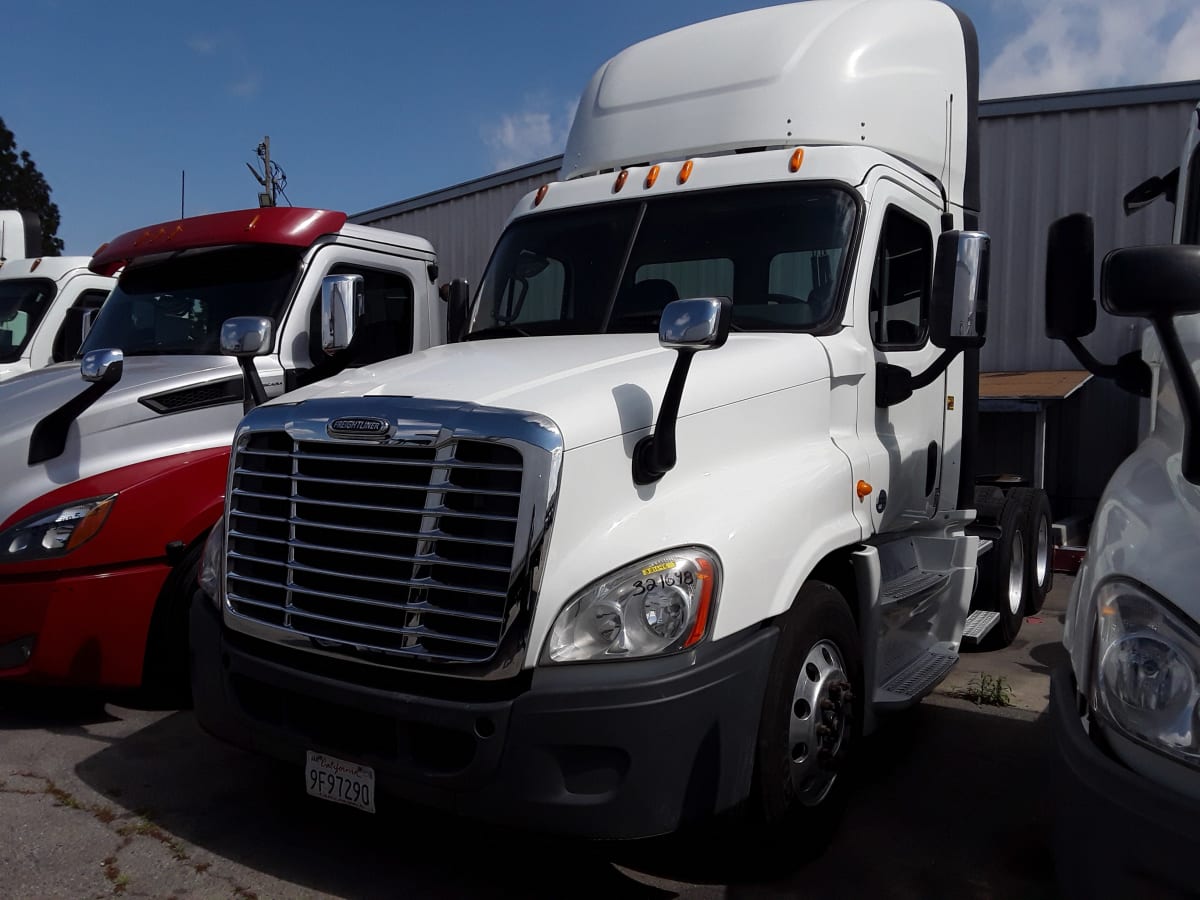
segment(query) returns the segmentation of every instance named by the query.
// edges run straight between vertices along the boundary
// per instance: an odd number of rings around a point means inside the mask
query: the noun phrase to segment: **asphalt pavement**
[[[16,897],[288,898],[389,897],[823,898],[1039,898],[1056,896],[1049,845],[1052,742],[1045,714],[1049,670],[1062,659],[1061,620],[1070,579],[1060,577],[1040,616],[1027,620],[1012,647],[1000,652],[965,654],[947,683],[915,709],[893,718],[862,748],[856,786],[828,846],[778,849],[752,865],[725,833],[688,833],[643,842],[597,843],[488,827],[431,810],[381,801],[374,816],[306,796],[300,772],[225,746],[202,733],[189,711],[144,708],[135,699],[0,686],[0,895]],[[971,680],[980,672],[1002,676],[1013,690],[1012,707],[977,706],[968,698]]]

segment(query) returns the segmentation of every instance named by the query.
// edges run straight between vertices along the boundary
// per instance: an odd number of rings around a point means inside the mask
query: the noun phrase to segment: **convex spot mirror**
[[[123,351],[119,349],[97,349],[84,354],[81,360],[80,370],[82,379],[90,383],[114,384],[120,380],[123,370]]]
[[[1106,311],[1114,315],[1152,319],[1191,314],[1200,312],[1200,245],[1163,245],[1130,247],[1111,251],[1103,260],[1101,276],[1101,301]]]
[[[352,341],[362,318],[365,306],[364,278],[360,275],[328,275],[322,280],[321,299],[321,344],[324,352],[329,355],[346,349]]]
[[[1048,338],[1056,340],[1077,339],[1091,334],[1095,329],[1097,318],[1094,293],[1094,225],[1091,217],[1083,213],[1075,213],[1054,221],[1048,231],[1045,288],[1045,333]]]
[[[986,336],[990,251],[990,238],[986,233],[969,231],[946,231],[939,236],[935,263],[930,315],[930,336],[933,344],[945,350],[958,351],[982,347]]]
[[[719,348],[727,341],[732,315],[732,302],[727,298],[719,297],[680,299],[667,304],[660,318],[659,339],[662,347],[695,351]]]
[[[82,311],[80,320],[81,324],[81,328],[80,345],[84,342],[90,333],[99,312],[99,308],[89,308]]]
[[[222,325],[220,337],[220,347],[223,354],[238,357],[249,357],[269,355],[272,351],[273,337],[273,320],[266,317],[234,317],[226,320]]]

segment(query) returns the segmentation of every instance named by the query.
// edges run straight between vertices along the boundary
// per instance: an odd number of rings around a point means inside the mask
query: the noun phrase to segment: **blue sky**
[[[27,0],[5,6],[0,116],[49,181],[63,218],[59,231],[69,254],[87,254],[117,233],[179,216],[181,171],[186,171],[186,211],[189,215],[256,205],[257,185],[246,167],[264,134],[287,177],[286,194],[293,204],[358,212],[561,152],[576,99],[596,66],[628,44],[684,24],[766,4],[736,0],[610,0],[603,4],[519,0],[506,4],[375,2],[178,2]],[[980,32],[983,96],[993,97],[1200,78],[1200,0],[958,0]]]

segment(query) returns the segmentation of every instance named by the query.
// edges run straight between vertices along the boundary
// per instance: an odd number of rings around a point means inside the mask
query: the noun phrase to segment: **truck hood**
[[[294,403],[317,397],[407,397],[462,402],[534,412],[547,416],[559,426],[566,450],[652,426],[677,354],[660,346],[655,334],[611,334],[499,339],[440,346],[363,369],[293,392],[277,402]],[[827,355],[813,336],[802,334],[732,334],[724,347],[695,355],[679,409],[681,417],[822,379],[831,375]]]

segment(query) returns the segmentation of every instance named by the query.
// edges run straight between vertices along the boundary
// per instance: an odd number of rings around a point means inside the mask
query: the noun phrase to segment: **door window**
[[[924,345],[928,332],[929,299],[933,259],[932,238],[929,226],[895,206],[886,211],[871,281],[869,315],[870,330],[876,345],[884,349],[915,349]]]

